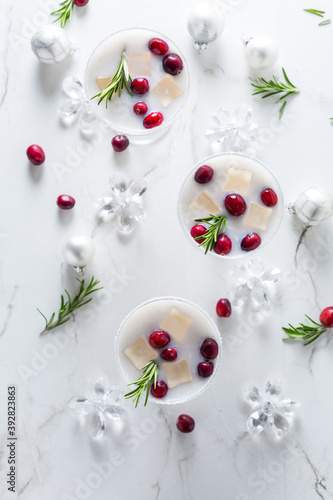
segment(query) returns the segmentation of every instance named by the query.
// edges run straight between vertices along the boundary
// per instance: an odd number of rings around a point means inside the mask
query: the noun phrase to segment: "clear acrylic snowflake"
[[[212,144],[219,144],[221,152],[235,152],[246,153],[251,147],[251,153],[252,153],[254,144],[258,138],[259,129],[257,125],[252,122],[252,108],[244,103],[231,112],[220,106],[213,114],[212,117],[215,125],[207,129],[206,134],[207,140]]]
[[[90,103],[86,96],[82,83],[76,77],[67,77],[63,82],[62,88],[67,98],[63,101],[59,107],[59,112],[63,120],[67,123],[71,123],[74,121],[79,120],[79,127],[82,132],[87,134],[91,133],[95,129],[97,122],[97,118],[94,112],[92,111]]]
[[[70,409],[77,415],[85,416],[89,416],[89,432],[91,437],[95,438],[99,438],[103,436],[105,432],[107,419],[114,421],[120,421],[125,419],[127,415],[126,411],[119,403],[123,398],[123,394],[118,387],[106,388],[103,379],[96,379],[93,384],[92,396],[89,398],[83,397],[73,398],[69,404]]]
[[[262,311],[268,309],[271,303],[272,296],[274,292],[274,287],[281,278],[281,271],[277,268],[267,268],[266,263],[259,259],[254,259],[249,262],[241,265],[235,266],[231,272],[231,275],[236,278],[237,286],[230,292],[230,300],[233,306],[238,307],[242,307],[249,303],[252,308],[257,311]]]
[[[268,381],[265,388],[265,392],[261,393],[257,387],[251,387],[243,391],[244,400],[255,410],[249,417],[246,424],[248,432],[253,435],[260,434],[265,428],[269,424],[275,432],[278,437],[281,437],[287,433],[290,427],[289,421],[293,418],[295,409],[300,405],[290,399],[285,399],[281,400],[281,395],[282,391],[279,381]]]
[[[116,176],[110,179],[111,192],[111,196],[102,198],[101,202],[99,215],[103,221],[108,221],[116,215],[118,228],[121,232],[128,233],[134,228],[135,223],[145,219],[146,214],[142,206],[141,198],[147,189],[147,185],[144,178],[140,178],[133,181],[128,182],[122,177]]]

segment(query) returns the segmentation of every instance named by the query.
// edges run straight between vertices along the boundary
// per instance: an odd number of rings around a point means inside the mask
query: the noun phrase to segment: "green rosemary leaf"
[[[137,387],[123,396],[127,399],[132,399],[135,404],[136,408],[143,394],[145,393],[144,407],[147,405],[151,384],[153,383],[155,388],[156,386],[158,370],[158,366],[153,359],[145,365],[142,369],[143,373],[137,381],[128,384],[128,386],[134,385],[138,386]]]
[[[64,1],[60,3],[61,8],[51,13],[51,15],[57,15],[58,17],[54,21],[54,22],[58,22],[59,21],[62,28],[65,26],[66,22],[69,22],[71,18],[74,4],[73,0],[64,0]]]
[[[208,225],[207,231],[204,235],[193,238],[196,240],[203,239],[199,246],[205,246],[205,255],[209,251],[213,250],[219,234],[224,232],[226,227],[226,222],[227,220],[225,216],[218,216],[211,214],[208,218],[195,219],[195,222],[202,222]]]
[[[286,327],[282,327],[282,330],[286,333],[288,337],[282,340],[299,340],[303,341],[304,345],[308,345],[314,341],[325,332],[327,331],[327,327],[312,320],[309,316],[305,315],[308,320],[315,326],[308,325],[300,323],[298,327],[295,327],[290,324]]]
[[[318,26],[324,26],[330,24],[331,24],[331,20],[330,19],[326,19],[328,20],[325,20],[319,23]]]
[[[316,15],[320,17],[324,17],[323,16],[325,13],[325,11],[322,11],[314,9],[303,9],[303,11]]]

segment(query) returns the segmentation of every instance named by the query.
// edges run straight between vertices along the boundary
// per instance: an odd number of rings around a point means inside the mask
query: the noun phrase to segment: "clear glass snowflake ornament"
[[[132,231],[136,222],[144,221],[146,214],[142,206],[141,196],[147,191],[147,185],[145,179],[141,178],[128,182],[122,176],[115,176],[110,179],[111,192],[111,196],[103,197],[100,203],[100,208],[99,215],[102,220],[107,222],[116,215],[118,229],[124,233],[128,233]]]
[[[295,409],[300,405],[290,399],[281,399],[282,391],[281,386],[279,381],[271,381],[269,380],[266,385],[264,394],[256,387],[251,387],[243,391],[243,395],[245,400],[254,410],[247,420],[246,425],[248,432],[253,435],[260,434],[265,428],[269,424],[279,438],[287,433],[290,427],[290,422],[293,418]]]
[[[90,103],[86,96],[82,83],[76,77],[67,77],[63,82],[62,88],[64,93],[67,97],[59,106],[59,113],[64,121],[69,124],[78,119],[79,123],[79,127],[82,132],[87,134],[91,133],[95,129],[97,122],[97,118],[94,112],[92,111]]]
[[[254,144],[257,143],[259,130],[258,126],[252,122],[252,108],[246,104],[242,104],[233,111],[229,111],[222,107],[220,107],[213,113],[212,117],[215,125],[207,129],[206,134],[207,140],[212,144],[219,144],[221,152],[236,152],[245,153],[251,151],[252,155],[254,150]]]
[[[107,419],[114,421],[122,421],[126,419],[127,415],[127,411],[121,406],[120,401],[123,400],[123,394],[118,387],[114,387],[106,388],[103,379],[99,378],[94,381],[93,386],[92,394],[90,398],[82,397],[74,398],[70,401],[69,406],[73,413],[79,416],[90,416],[89,427],[89,432],[91,437],[96,438],[101,438],[105,432]]]
[[[233,306],[238,307],[242,307],[248,304],[256,311],[262,311],[269,308],[272,300],[272,296],[274,292],[274,288],[281,278],[281,271],[276,267],[272,268],[268,268],[266,263],[259,259],[253,259],[250,262],[236,266],[232,270],[230,274],[236,279],[237,286],[230,292],[230,300]]]

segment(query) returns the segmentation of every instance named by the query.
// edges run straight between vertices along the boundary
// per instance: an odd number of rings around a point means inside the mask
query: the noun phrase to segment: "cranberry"
[[[34,144],[30,146],[29,146],[26,152],[28,158],[30,162],[34,165],[40,165],[44,163],[45,159],[45,154],[43,150],[40,146]]]
[[[154,384],[151,385],[151,393],[154,397],[159,399],[165,397],[168,391],[168,387],[166,383],[163,381],[158,381],[156,382],[156,386],[154,389]]]
[[[129,139],[124,135],[118,135],[114,137],[113,136],[111,143],[113,148],[115,152],[121,152],[125,150],[126,150],[129,145]]]
[[[199,238],[199,237],[204,235],[207,231],[206,227],[202,226],[204,225],[197,224],[191,228],[191,236],[195,239],[198,244],[202,243],[204,240],[203,238]],[[196,239],[197,238],[199,239]]]
[[[225,201],[224,199],[225,206],[228,212],[232,215],[237,217],[243,215],[246,209],[247,208],[246,203],[242,196],[234,193],[226,196]]]
[[[167,348],[161,352],[161,356],[164,360],[169,361],[173,361],[177,359],[178,353],[177,355],[177,350],[174,348]]]
[[[202,184],[206,183],[212,179],[214,172],[212,168],[206,165],[199,167],[195,174],[195,181]]]
[[[150,129],[160,125],[162,124],[164,118],[162,113],[158,112],[152,112],[144,118],[143,123],[143,124],[146,129]]]
[[[89,0],[73,0],[73,3],[78,6],[81,7],[87,5],[87,2],[88,4]]]
[[[216,312],[219,317],[223,317],[226,318],[231,316],[232,310],[231,305],[229,300],[225,298],[223,298],[219,300],[216,305]]]
[[[147,79],[142,77],[138,77],[140,78],[135,78],[131,83],[131,89],[134,93],[139,94],[144,94],[148,92],[149,88],[149,83]]]
[[[276,194],[273,189],[269,188],[265,188],[261,193],[261,199],[264,204],[269,207],[275,206],[277,204],[278,198]]]
[[[208,338],[203,341],[203,342],[200,348],[200,352],[203,357],[210,360],[216,358],[219,350],[217,342],[213,339],[212,338]]]
[[[142,102],[137,102],[133,107],[134,112],[139,115],[144,115],[147,113],[148,109],[148,107],[146,103]]]
[[[324,326],[328,328],[332,328],[333,326],[333,307],[327,307],[321,312],[320,317],[320,321]]]
[[[243,251],[251,251],[257,248],[261,243],[261,237],[256,233],[249,233],[242,239],[241,243],[241,247]]]
[[[179,74],[182,70],[183,68],[183,64],[182,60],[179,55],[172,53],[170,53],[163,58],[163,65],[164,71],[168,73],[168,74],[175,75]]]
[[[198,374],[199,376],[203,378],[207,378],[211,376],[214,370],[214,364],[210,361],[203,361],[199,363],[197,368]]]
[[[181,414],[178,418],[176,426],[179,431],[185,433],[189,433],[193,431],[195,426],[195,422],[193,418],[190,416],[185,414]]]
[[[57,199],[57,204],[60,209],[67,210],[72,209],[76,203],[74,198],[72,196],[68,195],[59,195]]]
[[[163,40],[158,38],[154,38],[149,41],[148,46],[149,50],[155,54],[156,55],[160,55],[160,56],[164,55],[168,52],[169,48],[168,44]]]
[[[217,240],[214,247],[214,251],[218,254],[221,255],[225,255],[229,254],[232,248],[232,243],[230,239],[227,235],[223,234],[222,234],[217,237]]]
[[[166,347],[166,346],[170,341],[170,337],[168,333],[163,330],[155,330],[150,334],[149,341],[150,345],[155,348],[161,348]]]

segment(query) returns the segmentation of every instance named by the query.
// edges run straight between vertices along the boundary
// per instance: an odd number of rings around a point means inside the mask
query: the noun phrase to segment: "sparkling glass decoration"
[[[333,213],[333,197],[328,193],[315,187],[310,187],[299,194],[295,202],[289,205],[288,208],[291,213],[295,215],[308,226],[316,226],[331,217]]]
[[[146,214],[142,207],[141,197],[145,192],[148,187],[144,178],[140,178],[134,181],[128,182],[121,176],[116,176],[110,179],[111,192],[111,196],[102,198],[99,214],[102,220],[109,221],[115,214],[117,219],[117,225],[119,230],[124,233],[129,233],[134,228],[134,224],[145,219]]]
[[[282,391],[279,381],[268,381],[266,385],[264,395],[255,387],[251,387],[243,391],[243,395],[246,402],[252,407],[254,411],[247,420],[246,425],[248,432],[253,435],[260,434],[264,429],[268,422],[279,438],[287,433],[290,427],[288,419],[291,420],[294,415],[295,410],[299,405],[290,399],[285,399],[281,400],[281,395]]]
[[[225,23],[224,18],[215,5],[207,3],[200,3],[193,8],[188,19],[187,28],[195,43],[195,48],[201,51],[206,49],[208,44],[220,37],[224,29],[224,25]]]
[[[243,104],[231,112],[220,106],[212,115],[214,126],[206,130],[206,139],[212,144],[219,144],[220,146],[221,152],[239,152],[244,153],[249,149],[257,142],[259,130],[258,126],[252,122],[252,108],[245,104]]]
[[[274,286],[277,284],[281,277],[281,271],[277,268],[267,268],[266,263],[259,259],[253,259],[248,263],[242,264],[234,267],[230,274],[236,279],[237,284],[230,294],[230,300],[233,306],[238,307],[243,307],[247,302],[256,311],[262,311],[268,309],[271,303],[271,297],[274,291]]]
[[[92,438],[101,438],[105,432],[107,419],[114,421],[124,421],[127,416],[127,411],[119,404],[124,394],[116,387],[106,388],[103,379],[96,379],[93,384],[92,396],[90,398],[80,397],[72,399],[69,404],[70,409],[77,415],[84,416],[90,416],[89,427],[89,432]]]
[[[92,111],[90,103],[86,96],[82,83],[76,77],[67,77],[63,82],[62,88],[64,93],[67,97],[61,104],[59,107],[59,112],[64,121],[68,123],[79,118],[79,127],[83,133],[90,133],[95,129],[97,122],[97,118],[94,112]]]
[[[75,50],[65,30],[59,26],[54,24],[50,24],[43,27],[32,36],[31,43],[31,47],[34,53],[40,62],[47,64],[54,64],[60,62],[70,54],[74,52]]]

